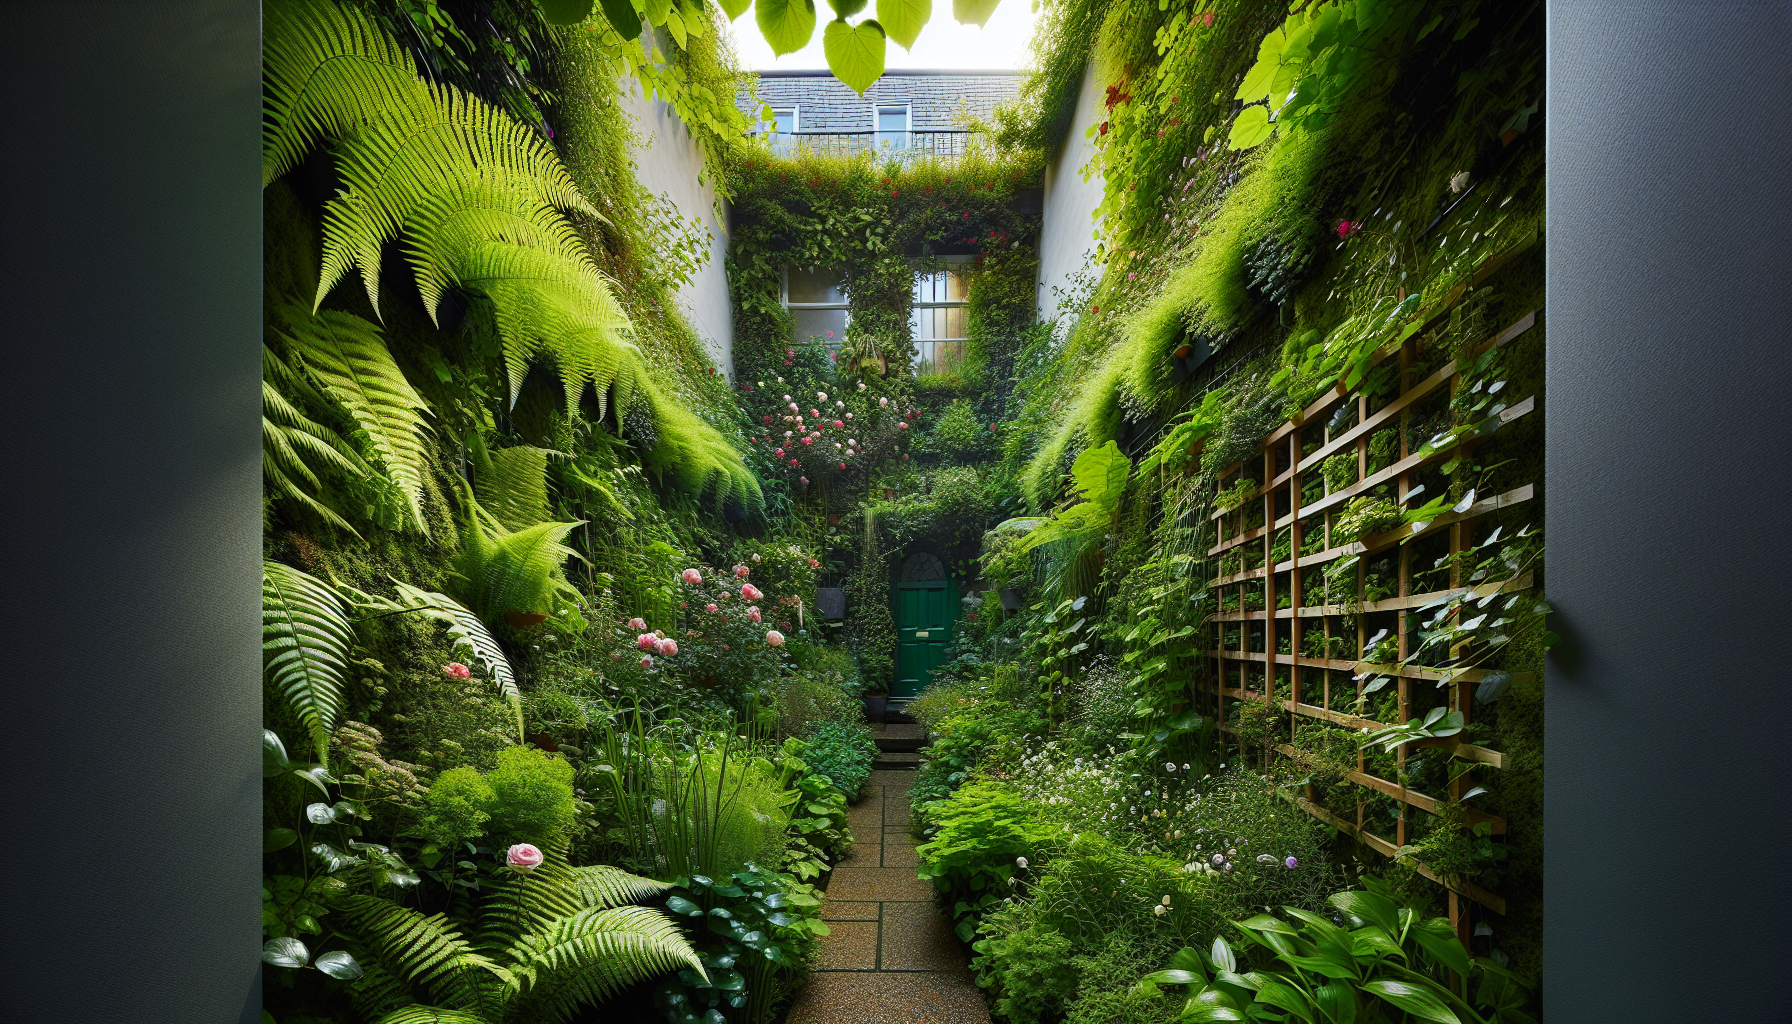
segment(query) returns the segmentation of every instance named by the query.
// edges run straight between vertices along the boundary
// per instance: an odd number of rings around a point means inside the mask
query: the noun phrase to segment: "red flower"
[[[762,416],[763,423],[769,425],[772,421],[772,417],[768,415]]]
[[[1099,127],[1098,134],[1103,135],[1107,134],[1109,129],[1109,122],[1103,121]]]

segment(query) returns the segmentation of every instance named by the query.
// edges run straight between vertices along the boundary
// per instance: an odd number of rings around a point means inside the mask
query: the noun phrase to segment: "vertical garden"
[[[927,732],[908,790],[918,860],[996,1021],[1530,1021],[1541,1003],[1544,593],[1542,6],[1486,0],[1047,0],[1023,88],[956,158],[775,152],[754,134],[757,104],[724,33],[746,4],[284,0],[267,4],[264,52],[264,1018],[280,1024],[618,1020],[766,1024],[784,1019],[824,957],[827,887],[856,841],[847,819],[870,780],[886,715]],[[680,305],[707,259],[698,210],[678,210],[639,180],[628,89],[664,100],[687,128],[726,217],[732,354],[719,363]],[[1102,183],[1084,266],[1055,290],[1043,278],[1041,193],[1068,170]],[[913,41],[911,5],[880,1],[874,21],[836,4],[826,39],[872,32]],[[935,292],[955,296],[951,353],[916,359],[916,328]],[[809,332],[795,290],[820,280],[838,301],[838,328]],[[758,0],[756,25],[783,46],[803,8]]]

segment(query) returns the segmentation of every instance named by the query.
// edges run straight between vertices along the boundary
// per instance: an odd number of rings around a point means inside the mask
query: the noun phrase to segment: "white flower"
[[[1169,907],[1171,903],[1171,899],[1169,895],[1164,895],[1161,899],[1161,906]]]
[[[1028,860],[1023,856],[1016,857],[1016,862],[1019,867],[1024,869],[1028,867]]]
[[[1165,769],[1169,772],[1173,772],[1176,770],[1176,766],[1173,762],[1165,763]]]
[[[1154,908],[1154,913],[1159,917],[1164,916],[1168,911],[1168,907],[1161,905]]]
[[[1449,179],[1449,187],[1453,193],[1460,193],[1470,182],[1470,175],[1468,171],[1464,170],[1457,173]]]

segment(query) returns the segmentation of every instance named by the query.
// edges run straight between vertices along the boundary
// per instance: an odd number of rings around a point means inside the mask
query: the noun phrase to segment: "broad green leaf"
[[[1217,971],[1232,972],[1236,971],[1237,964],[1236,959],[1229,945],[1223,937],[1216,937],[1212,944],[1210,952],[1211,961]]]
[[[316,968],[331,977],[345,981],[353,981],[362,977],[365,972],[352,955],[346,951],[336,950],[319,955],[313,963]]]
[[[309,962],[309,951],[303,942],[291,937],[278,937],[269,940],[264,946],[261,956],[262,960],[270,965],[288,968],[301,968]]]
[[[536,0],[546,22],[557,25],[574,25],[583,21],[591,14],[593,7],[592,0]]]
[[[1187,970],[1173,969],[1165,969],[1147,975],[1139,980],[1159,984],[1205,984],[1206,978],[1201,974]]]
[[[288,847],[298,840],[298,834],[295,830],[288,828],[273,828],[266,831],[264,838],[264,853],[271,853]]]
[[[1297,989],[1284,983],[1275,976],[1254,972],[1244,977],[1257,986],[1257,1001],[1289,1012],[1310,1024],[1315,1020],[1314,1009],[1310,1001]]]
[[[802,49],[812,37],[816,20],[816,13],[813,0],[754,0],[756,24],[776,57]]]
[[[1170,969],[1190,972],[1199,976],[1202,982],[1206,982],[1206,967],[1198,951],[1191,947],[1183,947],[1171,956],[1169,963]]]
[[[857,14],[865,8],[867,0],[828,0],[829,5],[836,15],[837,19],[843,20]]]
[[[999,0],[954,0],[954,19],[961,24],[974,24],[980,27],[984,26],[997,8]]]
[[[1264,142],[1271,135],[1272,127],[1268,120],[1268,109],[1260,104],[1246,107],[1239,113],[1230,132],[1229,139],[1229,147],[1237,151],[1252,148]]]
[[[1460,1019],[1436,992],[1418,985],[1396,980],[1376,980],[1362,984],[1361,990],[1378,996],[1397,1007],[1419,1018],[1444,1024],[1461,1024]]]
[[[1366,923],[1380,927],[1390,935],[1399,929],[1398,906],[1393,900],[1375,893],[1363,891],[1349,891],[1335,894],[1328,900],[1337,908],[1360,919]]]
[[[842,20],[829,21],[824,30],[823,48],[830,69],[841,82],[861,95],[882,76],[885,65],[885,33],[876,21],[867,19],[852,27]]]
[[[1436,918],[1421,923],[1410,930],[1408,935],[1443,965],[1465,978],[1470,974],[1471,960],[1469,953],[1461,944],[1447,920]]]
[[[932,0],[877,0],[877,20],[883,27],[891,40],[906,49],[911,49],[922,29],[931,18]]]
[[[1119,450],[1116,442],[1110,441],[1101,447],[1086,449],[1073,463],[1072,472],[1075,489],[1081,492],[1085,501],[1106,507],[1115,505],[1122,494],[1131,471],[1131,462]]]

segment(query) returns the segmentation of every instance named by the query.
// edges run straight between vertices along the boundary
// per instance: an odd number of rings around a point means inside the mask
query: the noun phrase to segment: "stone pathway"
[[[863,801],[849,810],[849,823],[857,840],[852,854],[833,869],[822,913],[832,932],[822,940],[820,965],[790,1011],[788,1024],[987,1024],[990,1020],[981,991],[974,985],[962,950],[945,914],[934,905],[932,885],[916,877],[915,845],[908,831],[909,789],[915,777],[914,771],[874,770]]]

